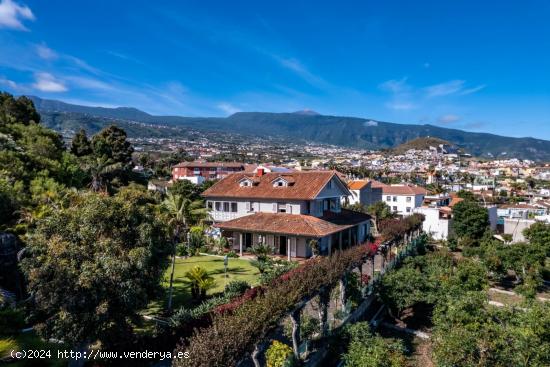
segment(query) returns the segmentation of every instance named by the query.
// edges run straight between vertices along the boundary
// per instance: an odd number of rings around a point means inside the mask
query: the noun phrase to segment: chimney
[[[259,177],[263,176],[264,172],[264,168],[257,168],[256,172],[258,177]]]

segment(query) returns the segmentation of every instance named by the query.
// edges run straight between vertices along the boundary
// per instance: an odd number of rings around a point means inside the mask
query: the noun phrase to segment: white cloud
[[[44,44],[38,44],[40,45],[36,45],[36,52],[40,58],[41,58],[45,60],[53,60],[58,58],[58,55],[55,51],[48,47]]]
[[[1,77],[0,78],[0,85],[3,85],[14,90],[17,90],[19,87],[17,83],[11,80]]]
[[[402,79],[398,80],[394,80],[394,79],[386,81],[380,84],[379,87],[381,89],[395,94],[399,94],[407,92],[411,90],[411,88],[407,83],[407,77],[403,77]]]
[[[464,80],[452,80],[447,82],[446,82],[425,87],[424,91],[427,97],[434,97],[445,96],[455,94],[462,95],[466,95],[474,93],[483,89],[487,86],[485,85],[481,85],[474,87],[470,88],[466,88]]]
[[[410,102],[389,102],[391,103],[387,103],[386,106],[387,107],[394,110],[411,110],[416,108],[418,107],[414,104]]]
[[[378,122],[373,120],[369,120],[364,122],[364,126],[368,127],[371,126],[378,126]]]
[[[466,95],[474,93],[483,89],[487,86],[483,84],[475,87],[463,90],[460,94],[461,95]]]
[[[464,86],[465,80],[452,80],[447,82],[446,82],[429,86],[424,88],[426,93],[427,97],[431,97],[444,96],[456,93],[462,90]]]
[[[0,28],[5,28],[28,31],[28,29],[23,25],[23,20],[34,20],[35,17],[30,8],[25,5],[21,5],[11,0],[2,0],[0,3]]]
[[[452,123],[456,122],[460,120],[460,116],[452,114],[442,115],[438,120],[438,122],[441,123],[445,124]]]
[[[283,67],[293,72],[305,81],[311,85],[320,89],[325,89],[330,87],[330,84],[322,78],[316,75],[311,72],[298,60],[294,58],[284,58],[274,55],[272,55]]]
[[[222,102],[217,105],[218,108],[224,112],[229,115],[231,115],[238,112],[240,112],[242,111],[238,108],[229,103],[225,102]]]
[[[71,84],[80,88],[96,90],[111,91],[115,89],[112,85],[97,79],[81,76],[68,76],[64,78],[71,83]]]
[[[63,92],[68,90],[64,83],[56,78],[50,73],[43,72],[35,74],[35,82],[32,86],[36,89],[45,92]]]

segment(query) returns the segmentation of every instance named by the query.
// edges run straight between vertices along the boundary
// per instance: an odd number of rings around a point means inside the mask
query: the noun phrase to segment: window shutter
[[[251,204],[250,202],[246,202],[246,209],[247,211],[251,211]]]
[[[287,203],[286,206],[286,212],[288,213],[292,213],[292,205]]]

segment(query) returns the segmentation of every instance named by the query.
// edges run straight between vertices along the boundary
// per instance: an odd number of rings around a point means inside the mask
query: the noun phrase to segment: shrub
[[[16,341],[15,340],[11,338],[6,338],[8,339],[0,339],[0,360],[3,358],[9,357],[12,350],[16,350],[18,349],[18,345]]]
[[[181,243],[176,245],[176,255],[179,256],[189,256],[187,246],[184,244]]]
[[[6,336],[18,333],[25,325],[25,318],[22,311],[18,309],[15,309],[7,307],[9,308],[0,309],[0,336],[4,335]]]
[[[232,250],[233,251],[229,251],[226,255],[227,256],[230,258],[238,258],[239,256],[236,252]]]
[[[278,341],[274,340],[271,345],[266,352],[266,361],[268,367],[288,367],[293,365],[293,352],[291,347],[285,344]]]
[[[224,291],[225,296],[229,298],[233,298],[241,295],[245,293],[250,287],[249,283],[243,280],[233,280],[226,285]]]

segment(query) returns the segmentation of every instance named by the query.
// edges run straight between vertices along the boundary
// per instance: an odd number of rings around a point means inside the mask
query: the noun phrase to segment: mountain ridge
[[[50,114],[57,113],[57,129],[63,125],[63,117],[60,112],[71,113],[73,120],[81,115],[124,121],[131,121],[155,125],[258,136],[269,136],[365,149],[384,149],[393,148],[413,139],[430,136],[448,141],[476,156],[491,158],[519,158],[550,162],[550,141],[530,137],[516,138],[481,132],[469,132],[457,129],[451,129],[432,125],[400,124],[365,118],[312,114],[261,112],[238,112],[226,117],[204,117],[156,116],[131,107],[121,107],[115,108],[82,106],[30,96],[39,111],[46,116],[45,121],[49,121]]]

